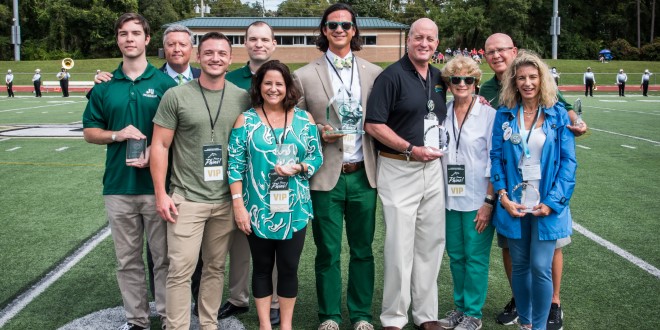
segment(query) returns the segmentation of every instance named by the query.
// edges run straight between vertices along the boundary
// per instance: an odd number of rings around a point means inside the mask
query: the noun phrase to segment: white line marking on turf
[[[660,113],[649,112],[647,111],[637,111],[629,110],[617,109],[601,107],[593,106],[586,106],[584,107],[591,108],[601,110],[606,113],[613,111],[618,112],[634,113],[641,114],[656,115],[660,115]]]
[[[623,249],[606,240],[585,228],[573,221],[573,229],[574,229],[593,241],[622,257],[627,260],[646,271],[652,275],[660,279],[660,269],[654,267],[643,260],[635,256]]]
[[[12,148],[5,150],[9,152],[14,151],[19,149],[22,147],[15,147],[13,148]]]
[[[577,144],[576,146],[583,149],[589,150],[592,148],[588,147],[581,145]]]
[[[110,227],[106,226],[86,242],[78,249],[50,272],[36,284],[7,305],[4,309],[0,310],[0,329],[11,319],[16,315],[57,280],[74,266],[100,243],[110,235]]]
[[[620,145],[623,147],[631,149],[636,149],[636,147],[627,145]]]
[[[66,105],[70,105],[74,103],[79,103],[85,102],[87,101],[82,101],[74,102],[76,101],[73,102],[61,103],[44,105],[31,107],[22,108],[10,109],[4,110],[0,110],[0,112],[7,112],[19,110],[31,110],[41,108],[46,108],[59,106]]]
[[[6,141],[11,139],[9,138],[0,138],[0,142]]]
[[[626,137],[640,140],[656,144],[660,144],[660,142],[644,138],[628,135],[605,130],[601,129],[593,128],[588,128],[595,131],[597,131],[612,134]]]
[[[63,147],[55,149],[55,151],[59,151],[57,152],[62,151],[67,149],[70,147]]]

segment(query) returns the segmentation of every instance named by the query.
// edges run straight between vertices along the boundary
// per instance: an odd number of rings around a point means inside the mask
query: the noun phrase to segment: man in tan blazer
[[[320,330],[337,330],[341,321],[342,285],[340,259],[343,227],[345,220],[347,240],[350,248],[349,275],[346,301],[353,329],[372,329],[372,301],[374,286],[374,260],[372,250],[375,223],[376,195],[376,155],[371,136],[364,134],[332,134],[331,131],[339,129],[340,116],[338,110],[340,105],[352,105],[353,110],[359,102],[364,112],[374,80],[383,69],[352,54],[361,49],[359,30],[356,24],[356,14],[349,5],[338,3],[327,8],[318,27],[321,32],[317,40],[317,48],[324,53],[321,57],[294,72],[294,79],[303,96],[298,106],[309,111],[319,127],[323,143],[324,164],[311,180],[311,194],[314,211],[312,226],[317,252],[315,263],[317,294],[319,309]],[[326,118],[326,108],[333,97],[340,100],[329,108],[330,120]],[[358,126],[361,130],[364,113]]]

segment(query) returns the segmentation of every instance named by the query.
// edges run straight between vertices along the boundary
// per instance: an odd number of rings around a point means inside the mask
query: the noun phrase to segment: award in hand
[[[584,122],[582,118],[582,108],[581,99],[578,98],[575,102],[574,107],[578,116],[574,123],[574,126],[580,127],[584,126]]]
[[[328,124],[335,129],[325,133],[334,134],[364,134],[365,132],[363,128],[363,110],[359,101],[349,96],[350,92],[342,85],[336,94],[329,101],[326,108],[326,117]]]
[[[276,148],[275,153],[277,157],[277,161],[276,165],[283,167],[290,167],[294,165],[298,162],[297,155],[297,148],[295,144],[278,144]]]
[[[437,149],[435,150],[443,153],[447,151],[450,139],[448,130],[443,126],[439,124],[430,125],[425,128],[424,137],[424,145],[428,148]]]
[[[534,207],[540,203],[540,194],[538,190],[531,184],[527,182],[522,182],[515,186],[511,195],[511,198],[513,202],[524,205],[525,209],[520,211],[527,213],[532,213]]]
[[[127,139],[126,154],[126,164],[133,164],[145,159],[146,158],[147,140],[143,139],[135,140],[137,139]]]

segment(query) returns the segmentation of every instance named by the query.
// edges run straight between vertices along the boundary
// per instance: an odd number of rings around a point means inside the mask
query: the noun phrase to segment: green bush
[[[641,47],[641,59],[643,60],[656,61],[660,61],[660,38],[655,38],[653,42],[645,45]]]
[[[632,46],[627,40],[623,39],[616,39],[611,45],[610,49],[615,58],[621,60],[640,60],[640,50],[637,48]]]

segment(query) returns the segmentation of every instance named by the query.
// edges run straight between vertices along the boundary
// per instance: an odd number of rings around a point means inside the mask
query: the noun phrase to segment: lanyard
[[[284,130],[280,140],[280,143],[278,144],[283,144],[286,132],[286,130],[288,119],[288,110],[285,110],[285,115]],[[273,135],[277,141],[277,137],[275,136],[275,132],[269,120],[264,107],[262,103],[262,110]]]
[[[456,119],[456,106],[455,108],[456,103],[454,103],[454,109],[452,121],[452,128],[454,136],[454,140],[456,141],[456,153],[458,153],[460,142],[462,130],[468,118],[475,101],[476,97],[474,96],[473,96],[468,109],[466,113],[465,117],[462,123],[459,128],[458,136],[457,136],[454,124],[454,119]]]
[[[203,87],[201,83],[198,79],[198,83],[200,87],[200,91],[204,100],[205,105],[208,112],[211,129],[211,141],[213,144],[214,140],[214,127],[217,122],[220,113],[224,98],[226,88],[226,84],[223,89],[218,109],[216,114],[215,119],[212,119],[212,115],[211,115],[209,106],[207,100],[203,91]]]
[[[534,120],[527,136],[526,139],[523,139],[522,142],[524,152],[527,159],[531,158],[530,152],[528,147],[528,143],[536,124],[540,116],[541,110],[540,104],[537,110],[537,114]],[[525,128],[523,112],[523,107],[521,104],[519,108],[520,126],[520,132],[522,133]]]
[[[351,75],[350,86],[348,87],[347,88],[345,84],[339,73],[332,62],[331,62],[326,53],[325,57],[327,61],[330,65],[333,70],[346,90],[349,97],[349,99],[352,95],[351,89],[352,89],[354,74],[355,61],[355,57],[353,56],[351,60],[352,61],[351,70]]]
[[[427,74],[426,85],[422,79],[420,74],[416,71],[416,74],[423,88],[428,90],[427,97],[427,108],[428,112],[432,112],[434,107],[431,98],[431,72],[430,68],[428,69],[427,70]],[[428,83],[428,88],[427,86]]]

